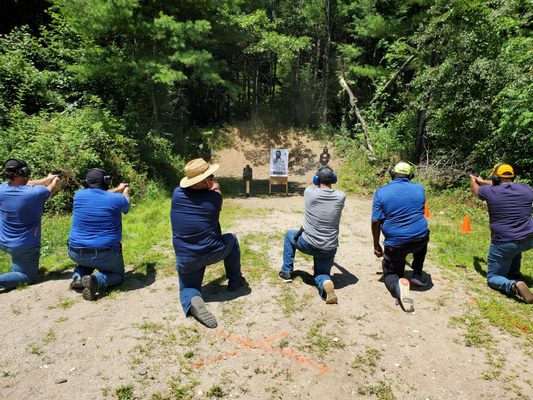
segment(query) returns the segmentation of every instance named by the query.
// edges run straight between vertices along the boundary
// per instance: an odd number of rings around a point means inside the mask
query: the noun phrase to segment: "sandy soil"
[[[267,248],[263,255],[268,261],[263,280],[254,282],[249,289],[230,295],[221,287],[204,280],[207,304],[219,320],[219,328],[210,330],[183,316],[179,307],[177,277],[173,274],[157,274],[154,282],[147,286],[129,281],[130,290],[115,293],[96,302],[83,302],[78,294],[68,291],[68,273],[63,279],[49,280],[29,288],[0,295],[3,313],[0,328],[3,333],[0,354],[0,399],[98,399],[102,398],[175,399],[239,398],[244,399],[349,399],[371,398],[424,399],[500,399],[533,397],[531,359],[521,351],[519,340],[498,332],[492,332],[504,360],[500,376],[484,379],[484,373],[491,370],[484,348],[465,346],[461,329],[450,326],[450,318],[463,315],[470,295],[460,284],[444,279],[438,267],[429,263],[425,269],[432,283],[428,290],[414,292],[416,312],[410,315],[404,313],[386,291],[378,273],[380,264],[372,253],[369,231],[370,199],[348,197],[342,220],[340,244],[332,274],[340,304],[325,306],[312,284],[312,261],[298,255],[295,266],[298,277],[289,285],[274,277],[280,266],[283,232],[302,223],[303,199],[298,193],[287,197],[277,194],[271,197],[226,199],[225,203],[255,210],[232,224],[231,231],[242,237],[254,234],[259,239],[254,248]],[[234,147],[215,154],[222,164],[219,176],[241,176],[243,163],[252,163],[258,174],[265,161],[258,161],[264,148],[244,135]],[[292,165],[293,171],[299,171],[295,180],[306,182],[315,169],[322,144],[297,137],[288,137],[289,147],[308,155]],[[64,301],[72,303],[67,307],[57,306]],[[244,275],[251,266],[243,265]]]

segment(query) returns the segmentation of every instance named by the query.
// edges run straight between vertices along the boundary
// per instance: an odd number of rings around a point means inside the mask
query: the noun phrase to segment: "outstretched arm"
[[[383,256],[383,250],[379,242],[381,230],[381,222],[379,221],[372,221],[371,224],[371,229],[373,238],[373,242],[374,252],[375,256],[379,258]]]
[[[50,183],[50,184],[47,185],[48,190],[51,192],[51,196],[52,196],[56,193],[58,189],[58,185],[60,178],[57,176],[55,176]]]
[[[49,173],[47,177],[41,179],[33,180],[29,180],[27,184],[29,185],[36,186],[49,186],[52,182],[54,179],[58,177],[58,175]]]
[[[476,196],[478,196],[479,188],[481,186],[492,186],[492,181],[488,180],[485,180],[477,176],[471,175],[470,176],[470,188],[472,193]]]

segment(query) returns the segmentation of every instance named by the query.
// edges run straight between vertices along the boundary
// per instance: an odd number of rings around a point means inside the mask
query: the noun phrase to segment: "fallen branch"
[[[371,144],[366,123],[361,114],[357,106],[358,100],[349,86],[342,71],[339,79],[341,85],[348,94],[350,104],[353,109],[358,120],[362,127],[364,135],[365,141],[365,147],[372,155],[374,151]]]

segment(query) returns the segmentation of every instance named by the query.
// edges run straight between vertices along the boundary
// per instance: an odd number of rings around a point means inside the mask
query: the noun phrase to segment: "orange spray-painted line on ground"
[[[266,352],[282,355],[301,365],[306,365],[316,370],[320,373],[323,374],[327,373],[329,369],[327,366],[319,364],[291,350],[287,349],[274,348],[270,345],[276,340],[288,336],[288,332],[280,332],[266,337],[261,341],[255,341],[244,338],[234,334],[223,331],[216,331],[217,335],[234,342],[245,347],[247,349],[239,349],[216,356],[203,361],[193,363],[194,366],[201,367],[215,363],[229,357],[234,357],[253,349],[261,349]]]

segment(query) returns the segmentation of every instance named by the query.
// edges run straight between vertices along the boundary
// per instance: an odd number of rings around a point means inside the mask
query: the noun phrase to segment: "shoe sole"
[[[399,301],[401,306],[405,312],[410,313],[414,312],[414,300],[410,296],[410,284],[409,280],[405,278],[401,278],[399,281],[400,293],[400,297]]]
[[[517,291],[519,296],[520,296],[525,303],[529,304],[533,303],[533,295],[526,284],[522,281],[518,281],[515,285]]]
[[[334,285],[332,281],[328,280],[323,283],[323,288],[326,294],[326,301],[325,299],[326,304],[337,304],[338,302],[338,298],[334,290]]]
[[[96,300],[96,294],[98,287],[98,283],[96,279],[93,275],[87,275],[82,277],[81,281],[83,286],[82,296],[84,300],[92,301]]]
[[[288,279],[282,277],[278,275],[281,280],[287,283],[289,283],[293,281],[293,279],[292,278],[288,278]]]
[[[218,324],[215,317],[212,313],[208,311],[202,298],[198,296],[196,296],[191,299],[191,315],[198,321],[204,325],[209,328],[216,328]]]

